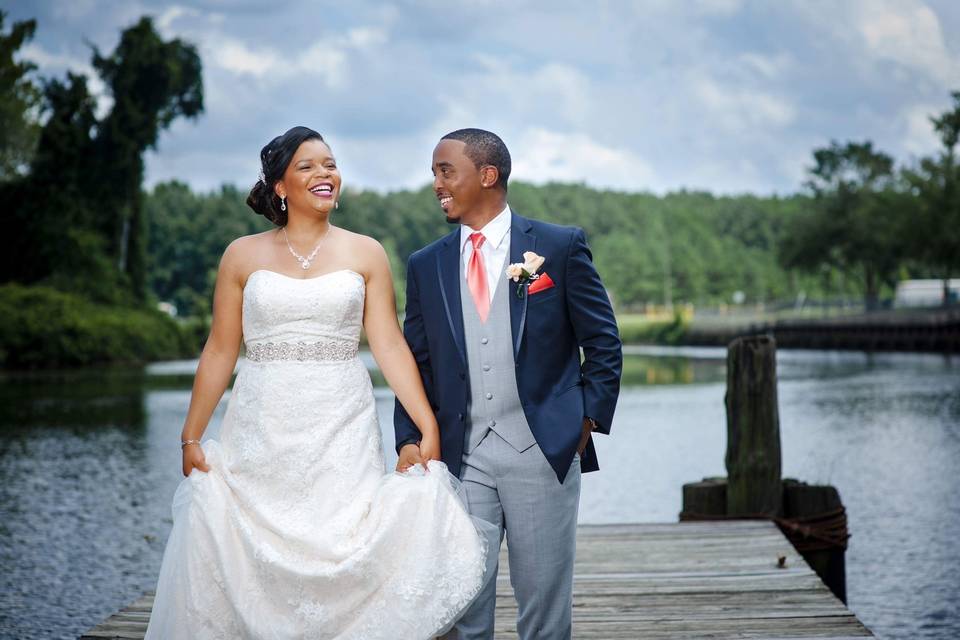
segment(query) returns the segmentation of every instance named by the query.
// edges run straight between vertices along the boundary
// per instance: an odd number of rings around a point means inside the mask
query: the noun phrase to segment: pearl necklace
[[[329,231],[330,231],[330,224],[311,253],[306,257],[303,256],[296,252],[290,242],[285,227],[281,228],[285,238],[289,251],[298,262],[303,270],[309,269]]]

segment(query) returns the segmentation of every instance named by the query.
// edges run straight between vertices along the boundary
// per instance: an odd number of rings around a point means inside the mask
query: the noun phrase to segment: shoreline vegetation
[[[46,286],[26,286],[8,283],[0,288],[0,369],[69,368],[105,364],[140,364],[153,361],[193,357],[198,354],[198,333],[205,330],[199,320],[178,321],[159,311],[144,308],[95,303],[75,294],[65,293]]]
[[[68,370],[93,366],[144,365],[152,362],[198,358],[209,327],[209,318],[173,318],[164,312],[141,308],[92,303],[81,297],[42,286],[27,287],[13,284],[0,286],[0,370],[10,372],[34,370]],[[682,309],[669,318],[632,313],[618,313],[618,324],[624,346],[723,346],[735,337],[758,330],[773,334],[798,322],[797,318],[749,316],[698,321]],[[920,323],[930,326],[946,317],[955,325],[960,324],[960,311],[946,312],[940,309],[911,310],[869,314],[849,315],[838,318],[808,318],[798,320],[808,325],[826,323],[830,326],[855,323],[879,328],[893,326],[907,327]],[[865,345],[860,337],[820,342],[820,348],[877,351],[929,351],[914,330],[910,341],[901,343],[879,340]],[[802,346],[809,338],[802,336],[783,347]],[[957,339],[955,335],[945,352],[957,352]],[[818,343],[812,343],[805,348],[816,348]]]
[[[243,184],[199,194],[179,180],[144,189],[144,153],[158,144],[162,132],[177,120],[199,118],[205,109],[201,58],[195,45],[177,38],[165,40],[147,16],[122,31],[113,52],[92,51],[90,65],[102,82],[105,96],[125,96],[102,111],[85,75],[69,72],[62,78],[37,78],[35,66],[19,50],[32,39],[37,23],[31,19],[4,26],[6,14],[0,10],[0,76],[10,84],[0,97],[0,174],[0,203],[18,237],[0,256],[0,369],[50,368],[151,361],[195,356],[206,336],[217,265],[225,247],[237,237],[269,229],[272,225],[246,208]],[[813,151],[806,181],[793,195],[722,195],[684,190],[663,194],[612,191],[568,183],[509,183],[509,203],[518,213],[544,221],[582,227],[619,318],[625,344],[684,344],[702,321],[760,326],[840,299],[846,314],[887,308],[899,280],[932,278],[942,282],[944,308],[951,304],[948,279],[960,273],[960,168],[955,151],[960,135],[960,92],[953,92],[951,108],[928,119],[942,147],[930,155],[900,165],[868,141],[834,141]],[[431,187],[401,191],[343,190],[333,224],[379,239],[391,261],[398,308],[403,311],[406,257],[449,231]],[[763,315],[760,325],[748,318]]]

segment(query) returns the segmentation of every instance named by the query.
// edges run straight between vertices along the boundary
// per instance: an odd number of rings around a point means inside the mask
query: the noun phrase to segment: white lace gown
[[[219,440],[202,445],[211,472],[194,471],[178,487],[173,502],[174,522],[162,563],[147,639],[428,638],[443,632],[458,618],[479,591],[484,578],[487,543],[481,524],[469,517],[458,494],[458,484],[441,462],[430,462],[428,474],[419,466],[407,473],[386,473],[371,381],[357,353],[365,296],[363,276],[345,269],[303,281],[263,269],[250,275],[244,291],[243,329],[247,352],[234,385]]]

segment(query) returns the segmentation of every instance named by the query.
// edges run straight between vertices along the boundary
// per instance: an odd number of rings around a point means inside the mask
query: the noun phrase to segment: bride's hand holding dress
[[[210,468],[206,461],[203,451],[199,443],[190,443],[182,446],[182,472],[185,477],[189,476],[194,468],[205,473],[210,471]]]

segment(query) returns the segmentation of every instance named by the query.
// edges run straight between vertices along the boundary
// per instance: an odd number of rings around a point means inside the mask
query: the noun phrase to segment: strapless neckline
[[[247,278],[244,288],[256,274],[264,273],[276,275],[287,280],[298,281],[307,281],[320,280],[335,275],[343,273],[353,274],[359,278],[365,283],[365,279],[363,275],[351,269],[340,269],[307,278],[299,278],[287,275],[283,273],[266,269],[257,269],[250,273]]]
[[[242,323],[244,340],[248,348],[257,343],[311,343],[333,341],[354,342],[360,339],[366,290],[364,275],[351,269],[339,269],[308,278],[300,278],[267,269],[258,269],[249,275],[243,289]]]

